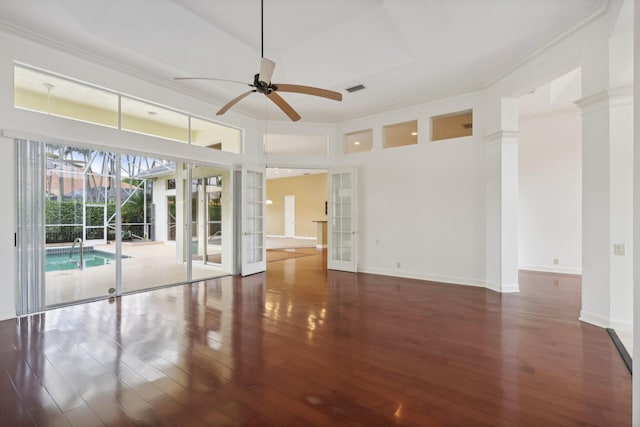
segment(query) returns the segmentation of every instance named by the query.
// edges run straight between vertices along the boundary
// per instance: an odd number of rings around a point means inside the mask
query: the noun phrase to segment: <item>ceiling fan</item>
[[[232,82],[245,84],[253,88],[253,89],[243,93],[230,101],[215,114],[222,115],[237,103],[249,95],[256,92],[263,94],[285,113],[292,121],[298,121],[301,117],[277,92],[289,92],[298,93],[322,97],[338,101],[342,101],[342,94],[334,91],[308,86],[289,84],[272,83],[271,80],[276,63],[264,57],[264,0],[261,0],[261,59],[259,73],[254,75],[252,84],[238,81],[205,77],[175,77],[174,80],[211,80]]]

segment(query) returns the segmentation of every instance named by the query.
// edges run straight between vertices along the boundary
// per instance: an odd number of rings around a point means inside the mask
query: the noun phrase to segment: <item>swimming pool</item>
[[[79,268],[79,259],[80,257],[78,249],[74,249],[71,260],[69,256],[70,248],[50,248],[46,250],[45,265],[45,272],[56,271],[73,270]],[[93,247],[85,247],[83,250],[83,260],[84,268],[88,268],[93,267],[111,264],[115,259],[115,255],[111,253],[94,249]],[[122,254],[122,258],[128,258],[130,257]]]

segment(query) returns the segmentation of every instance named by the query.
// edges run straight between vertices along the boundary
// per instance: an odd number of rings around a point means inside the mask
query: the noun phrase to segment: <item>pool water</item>
[[[71,270],[78,269],[79,258],[80,258],[78,253],[74,252],[71,261],[67,251],[67,253],[52,254],[48,253],[45,258],[45,272],[56,271]],[[111,264],[115,259],[115,255],[111,253],[92,249],[83,253],[83,260],[84,268],[88,268],[93,267]],[[122,258],[130,258],[127,256],[122,256]]]

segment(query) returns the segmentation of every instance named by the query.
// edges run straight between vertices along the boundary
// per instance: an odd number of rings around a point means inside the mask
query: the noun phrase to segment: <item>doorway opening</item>
[[[283,168],[266,168],[266,237],[267,263],[305,256],[316,255],[319,251],[326,250],[327,207],[328,195],[328,175],[325,169],[311,169]]]

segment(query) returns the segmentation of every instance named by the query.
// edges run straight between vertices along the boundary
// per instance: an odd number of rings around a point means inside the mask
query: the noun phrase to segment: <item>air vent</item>
[[[361,90],[365,89],[365,86],[361,84],[345,89],[350,93],[352,93]]]

